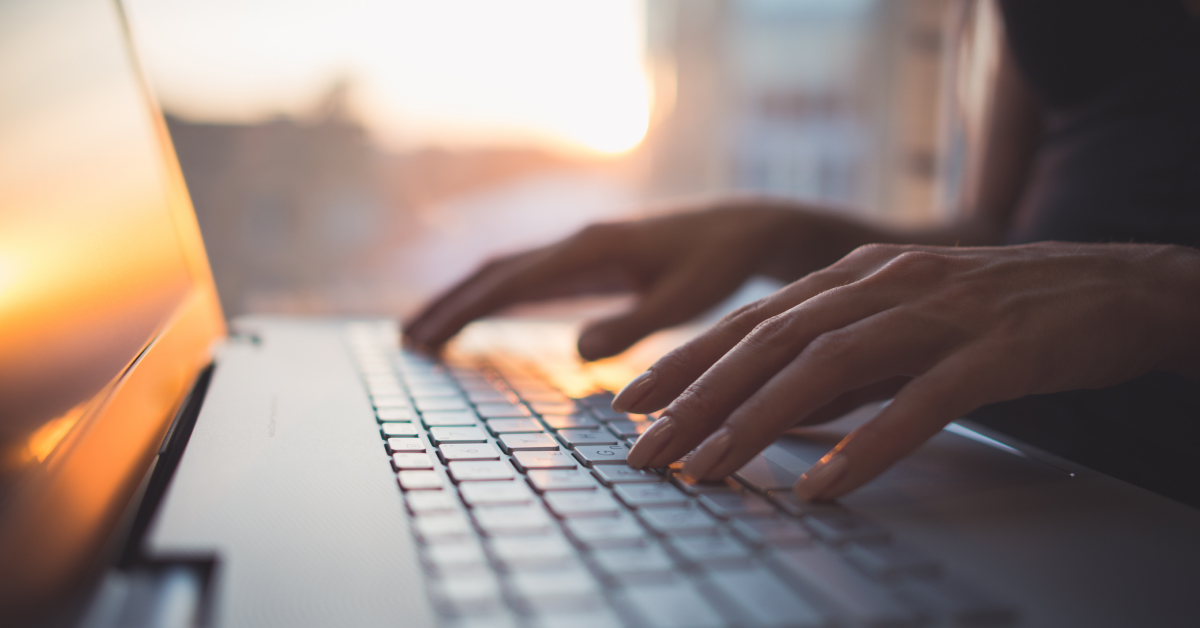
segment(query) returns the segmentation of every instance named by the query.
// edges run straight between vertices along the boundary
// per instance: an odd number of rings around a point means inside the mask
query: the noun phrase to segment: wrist
[[[1162,318],[1159,322],[1163,337],[1162,341],[1167,348],[1164,358],[1158,363],[1158,369],[1182,375],[1200,382],[1200,250],[1182,246],[1170,245],[1162,247],[1153,254],[1157,258],[1156,271],[1160,273],[1161,281],[1155,283],[1155,290],[1163,299]]]

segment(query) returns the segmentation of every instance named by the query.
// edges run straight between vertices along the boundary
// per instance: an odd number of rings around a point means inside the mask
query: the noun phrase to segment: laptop
[[[476,327],[457,352],[440,361],[402,350],[395,321],[247,317],[226,326],[191,206],[160,114],[139,74],[119,5],[103,0],[11,0],[0,4],[0,561],[0,624],[101,627],[384,626],[714,627],[725,626],[1200,626],[1200,512],[965,422],[956,422],[886,474],[835,504],[805,504],[791,495],[790,484],[849,430],[879,409],[871,405],[823,428],[783,438],[725,482],[697,485],[672,468],[640,472],[621,463],[630,445],[655,417],[614,413],[603,374],[557,359],[535,346],[562,332],[528,321],[496,321]]]

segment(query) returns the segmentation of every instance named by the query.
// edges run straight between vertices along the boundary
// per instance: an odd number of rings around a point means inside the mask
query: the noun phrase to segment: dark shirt
[[[1046,113],[1046,129],[1008,240],[1013,243],[1052,240],[1091,242],[1156,242],[1200,246],[1200,25],[1177,0],[999,0],[1011,52]],[[1034,396],[985,408],[971,415],[985,424],[1087,466],[1200,508],[1200,384],[1167,373],[1153,373],[1132,382],[1104,389]]]
[[[1018,66],[1042,104],[1046,121],[1045,136],[1009,239],[1013,243],[1047,240],[1164,242],[1200,246],[1200,25],[1178,0],[1000,0],[1008,41]]]

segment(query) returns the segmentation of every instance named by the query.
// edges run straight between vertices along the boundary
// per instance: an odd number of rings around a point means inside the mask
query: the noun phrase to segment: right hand
[[[556,244],[492,260],[438,298],[404,326],[407,339],[420,348],[435,351],[469,322],[513,304],[566,296],[633,291],[640,296],[634,307],[621,315],[589,324],[579,337],[578,348],[583,359],[594,360],[618,354],[642,338],[658,330],[685,322],[724,300],[754,274],[767,274],[789,281],[836,260],[844,251],[815,252],[823,246],[804,247],[806,241],[822,242],[812,224],[824,218],[795,207],[752,202],[747,207],[718,206],[637,221],[595,224]]]

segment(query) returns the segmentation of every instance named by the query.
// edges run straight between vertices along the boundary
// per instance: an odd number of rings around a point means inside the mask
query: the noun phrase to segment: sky
[[[634,147],[646,132],[651,97],[644,67],[644,0],[126,0],[140,56],[155,91],[167,110],[194,120],[249,122],[282,114],[303,115],[339,80],[349,81],[352,111],[386,148],[401,149],[429,146],[455,147],[532,146],[568,153],[613,155]]]

